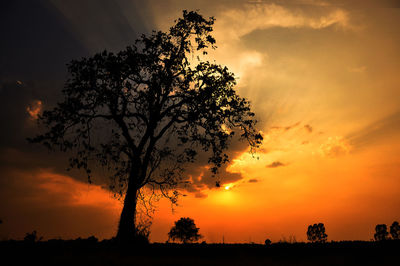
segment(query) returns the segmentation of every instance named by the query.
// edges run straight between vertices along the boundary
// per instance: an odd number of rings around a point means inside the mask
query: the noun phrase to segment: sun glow
[[[233,188],[234,186],[235,185],[231,183],[226,185],[225,185],[224,189],[227,190],[229,190]]]

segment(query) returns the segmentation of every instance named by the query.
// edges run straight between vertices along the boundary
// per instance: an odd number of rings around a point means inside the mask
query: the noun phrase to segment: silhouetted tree
[[[270,239],[266,239],[265,241],[265,245],[268,245],[266,246],[271,245],[271,240]]]
[[[400,227],[399,222],[395,221],[394,221],[390,227],[390,233],[393,239],[398,240],[396,239],[400,239]]]
[[[386,224],[378,224],[377,226],[376,224],[375,231],[376,233],[374,235],[375,240],[378,241],[383,241],[388,239],[388,235],[387,228]]]
[[[136,244],[148,244],[150,243],[149,239],[150,235],[150,230],[151,224],[152,224],[150,220],[142,220],[136,223],[135,232],[136,239],[134,240]]]
[[[317,223],[319,224],[310,225],[308,226],[307,235],[307,239],[312,242],[321,243],[323,243],[327,241],[327,235],[325,232],[325,227],[323,223]]]
[[[228,161],[226,150],[229,146],[230,140],[235,133],[240,132],[241,139],[248,141],[252,151],[261,144],[262,137],[255,128],[256,121],[247,99],[239,97],[234,89],[236,83],[235,76],[226,67],[200,59],[203,54],[207,54],[207,49],[215,47],[215,40],[211,34],[214,18],[206,19],[196,12],[185,12],[167,32],[154,32],[149,36],[143,35],[135,44],[116,54],[105,51],[88,58],[72,61],[68,66],[69,77],[63,90],[64,100],[53,109],[45,111],[39,117],[38,122],[48,128],[46,132],[29,141],[41,143],[53,150],[58,149],[64,152],[70,152],[70,167],[85,169],[90,183],[93,169],[91,162],[96,162],[109,171],[112,182],[110,188],[125,199],[118,227],[117,238],[121,240],[130,240],[135,234],[135,213],[138,197],[145,187],[156,193],[160,193],[175,203],[179,194],[176,189],[183,179],[182,175],[188,163],[194,162],[199,151],[205,151],[209,156],[210,169],[214,175],[220,166]]]
[[[38,238],[37,233],[35,229],[32,233],[26,233],[25,238],[24,236],[24,241],[30,243],[35,243],[36,241],[40,241],[44,238],[42,237]]]
[[[169,233],[168,234],[170,240],[171,238],[174,242],[177,239],[184,243],[192,242],[197,241],[203,237],[197,232],[199,232],[199,228],[197,228],[195,224],[193,219],[192,219],[188,217],[186,218],[180,218],[171,229]]]

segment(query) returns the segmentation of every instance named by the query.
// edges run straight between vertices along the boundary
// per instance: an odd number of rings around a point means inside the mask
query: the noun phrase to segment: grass
[[[145,246],[117,246],[108,241],[97,242],[91,241],[70,241],[52,241],[29,243],[22,241],[6,241],[0,242],[2,265],[142,265],[228,265],[306,265],[310,266],[317,265],[397,265],[400,248],[400,241],[370,242],[357,241],[351,242],[333,242],[322,244],[298,243],[276,243],[268,246],[256,244],[190,244],[186,245],[153,243]]]

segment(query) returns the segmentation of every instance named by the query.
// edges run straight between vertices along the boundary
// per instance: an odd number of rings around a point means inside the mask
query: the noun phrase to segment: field
[[[70,241],[55,240],[44,242],[28,243],[21,241],[4,241],[0,243],[2,261],[1,265],[172,265],[283,265],[399,265],[400,241],[370,242],[332,242],[324,244],[288,243],[276,243],[268,246],[255,244],[192,244],[188,245],[155,243],[140,247],[130,246],[118,246],[106,241],[100,242],[82,240],[78,241]]]

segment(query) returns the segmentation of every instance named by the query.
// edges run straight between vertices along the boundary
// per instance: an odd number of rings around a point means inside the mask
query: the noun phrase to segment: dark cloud
[[[182,188],[191,193],[205,193],[205,190],[212,189],[217,189],[225,184],[230,183],[234,183],[244,178],[240,173],[232,173],[227,170],[228,164],[227,164],[220,168],[218,174],[214,176],[208,168],[208,164],[201,164],[201,160],[200,162],[192,164],[193,165],[186,170],[184,181],[189,182]],[[219,185],[218,187],[217,182]]]
[[[68,162],[66,154],[50,153],[39,145],[29,145],[25,138],[35,136],[39,131],[34,118],[38,108],[48,109],[55,105],[61,98],[61,93],[66,77],[66,64],[72,60],[91,55],[91,51],[97,47],[89,47],[78,37],[91,35],[96,43],[113,42],[103,46],[100,50],[122,48],[133,43],[139,34],[146,31],[148,25],[153,25],[152,20],[147,14],[150,9],[144,1],[85,1],[81,2],[73,1],[39,1],[17,0],[15,1],[2,1],[0,5],[0,30],[2,34],[0,45],[0,123],[2,127],[0,138],[1,170],[7,168],[24,169],[51,168],[64,174]],[[84,180],[83,175],[74,172],[74,177]],[[126,12],[130,12],[128,19]]]
[[[0,81],[6,78],[13,78],[23,83],[31,81],[46,80],[64,80],[66,71],[65,64],[69,62],[70,60],[87,54],[86,49],[79,44],[63,24],[63,20],[54,12],[46,7],[46,1],[18,1],[1,1],[6,3],[0,10],[0,32],[2,32],[2,42],[0,42]]]
[[[118,51],[133,43],[142,33],[147,33],[154,29],[151,13],[151,7],[147,1],[101,0],[69,1],[63,1],[57,0],[55,1],[50,1],[46,6],[59,16],[63,20],[67,30],[90,52],[98,52],[105,49],[114,51]]]
[[[28,144],[26,138],[39,133],[34,117],[39,108],[48,108],[54,105],[60,98],[66,75],[66,63],[73,59],[87,55],[86,49],[80,45],[65,27],[62,19],[53,11],[47,7],[48,1],[19,1],[2,1],[0,12],[0,30],[2,34],[2,42],[0,42],[0,99],[0,123],[2,127],[0,134],[0,170],[3,174],[0,179],[12,179],[4,174],[8,169],[31,170],[39,168],[51,168],[62,171],[65,169],[66,156],[59,154],[50,154],[42,147]]]
[[[248,2],[249,4],[253,4],[257,5],[262,4],[274,4],[283,5],[289,7],[326,7],[324,8],[330,7],[353,8],[396,8],[400,8],[400,2],[397,0],[342,0],[326,1],[304,0],[253,0]]]
[[[194,193],[195,197],[198,198],[207,198],[208,196],[208,195],[202,192],[198,192]]]
[[[281,126],[276,126],[270,128],[272,129],[279,129],[284,131],[288,131],[292,129],[297,127],[300,123],[301,122],[299,122],[295,123],[295,124],[283,127]]]
[[[279,161],[275,161],[265,167],[270,168],[275,168],[285,166],[287,165]]]
[[[252,183],[256,183],[260,180],[256,179],[251,179],[247,182]]]
[[[210,154],[205,152],[199,151],[197,160],[193,163],[189,164],[185,166],[185,171],[183,181],[186,182],[185,185],[181,186],[185,191],[192,193],[197,193],[199,192],[206,193],[205,191],[209,189],[217,189],[225,184],[232,183],[236,182],[244,178],[241,173],[233,173],[228,171],[229,162],[225,164],[221,167],[216,175],[213,175],[210,170],[210,166],[208,163],[208,159]],[[230,143],[229,149],[226,152],[229,157],[230,161],[241,155],[248,150],[248,143],[244,141],[239,141],[239,134],[235,134]],[[216,186],[218,182],[220,186]],[[174,141],[170,140],[169,142]]]
[[[37,101],[40,99],[42,108],[50,108],[58,98],[52,94],[51,91],[57,89],[61,90],[61,84],[56,82],[24,82],[18,83],[14,80],[2,82],[2,88],[0,91],[0,123],[4,129],[0,131],[0,172],[4,173],[7,169],[12,169],[35,170],[43,168],[51,168],[55,171],[65,174],[68,161],[68,155],[63,153],[50,153],[44,146],[28,144],[27,138],[38,134],[40,130],[37,125],[36,120],[28,113],[34,109],[28,109],[37,106]],[[74,170],[74,177],[83,181],[86,180],[83,174]],[[0,178],[8,178],[4,174]]]
[[[66,238],[86,237],[93,235],[102,238],[109,238],[115,234],[118,216],[115,215],[120,208],[118,203],[107,197],[108,192],[95,187],[89,187],[84,183],[75,180],[67,176],[60,176],[48,171],[26,171],[22,169],[10,169],[3,172],[0,181],[1,190],[0,201],[8,204],[0,204],[0,212],[3,223],[0,229],[0,239],[15,238],[23,238],[25,233],[37,230],[38,234],[46,239],[59,237]]]
[[[301,123],[299,122],[296,123],[290,126],[284,127],[285,131],[291,130],[292,129],[296,127]]]
[[[313,129],[309,124],[307,124],[303,127],[310,133],[312,133]]]
[[[326,3],[327,5],[331,5],[336,7],[355,8],[400,8],[400,2],[397,0],[342,0],[338,1],[331,1]]]

